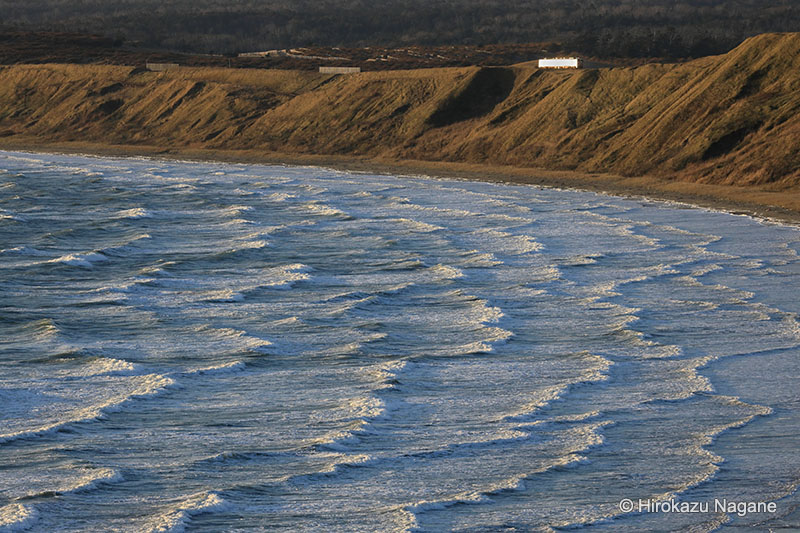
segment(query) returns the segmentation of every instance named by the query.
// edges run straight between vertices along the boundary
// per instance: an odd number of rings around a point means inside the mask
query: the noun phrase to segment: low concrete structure
[[[583,68],[583,61],[579,58],[569,57],[571,58],[553,58],[539,59],[538,64],[539,68],[563,69],[566,68]]]
[[[150,63],[146,63],[146,68],[151,71],[155,71],[157,72],[164,71],[170,69],[178,68],[180,65],[176,63]]]
[[[362,72],[360,67],[330,67],[322,66],[318,68],[320,73],[331,74],[349,74]]]

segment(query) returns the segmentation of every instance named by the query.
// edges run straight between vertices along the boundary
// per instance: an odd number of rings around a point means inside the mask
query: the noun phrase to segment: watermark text
[[[689,513],[719,513],[734,514],[741,517],[756,513],[775,513],[778,505],[774,502],[751,502],[733,501],[726,499],[715,499],[711,501],[679,501],[675,499],[665,500],[640,499],[634,500],[625,498],[619,501],[618,508],[624,513],[634,512],[647,513],[674,513],[678,514]]]

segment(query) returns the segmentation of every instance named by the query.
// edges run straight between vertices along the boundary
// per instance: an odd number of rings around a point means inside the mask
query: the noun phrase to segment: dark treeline
[[[200,53],[227,53],[314,45],[333,46],[480,44],[559,41],[565,49],[596,57],[643,57],[688,58],[724,52],[751,35],[767,32],[800,31],[800,3],[795,0],[615,0],[380,0],[275,0],[268,2],[261,0],[104,0],[0,0],[0,28],[11,30],[40,30],[97,33],[145,47]]]

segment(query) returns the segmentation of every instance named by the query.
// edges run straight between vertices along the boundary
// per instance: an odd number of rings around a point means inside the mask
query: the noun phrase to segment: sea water
[[[800,325],[800,233],[796,227],[680,205],[536,187],[346,173],[318,168],[246,165],[0,152],[0,531],[545,531],[582,526],[596,531],[749,530],[800,526]],[[696,505],[705,512],[676,511],[668,502]]]

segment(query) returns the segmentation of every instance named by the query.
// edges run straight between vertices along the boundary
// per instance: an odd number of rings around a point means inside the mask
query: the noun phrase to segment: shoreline
[[[800,226],[800,195],[793,190],[779,191],[768,191],[755,187],[711,185],[646,176],[638,177],[625,177],[612,174],[453,162],[371,158],[367,157],[281,153],[250,150],[231,150],[186,148],[160,148],[143,145],[109,145],[86,142],[43,142],[34,138],[0,138],[0,150],[11,151],[116,157],[149,157],[157,159],[273,165],[316,166],[351,172],[452,179],[582,190],[620,197],[638,198],[679,203],[793,225]]]

